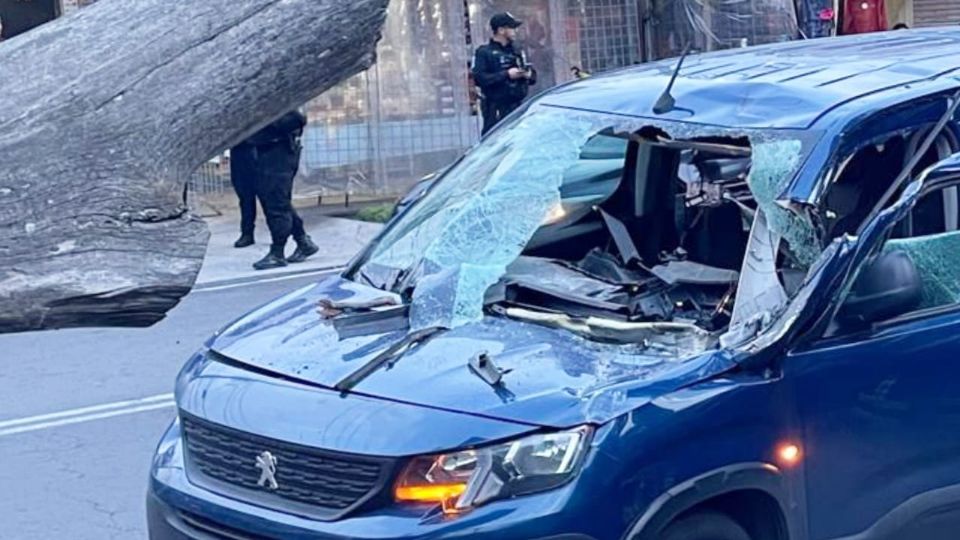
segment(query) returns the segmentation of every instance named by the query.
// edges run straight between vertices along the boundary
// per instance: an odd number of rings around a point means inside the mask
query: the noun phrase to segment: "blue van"
[[[943,29],[806,41],[700,55],[626,69],[557,88],[531,101],[450,167],[341,273],[279,299],[226,326],[187,362],[175,385],[179,412],[154,455],[147,505],[151,539],[313,539],[946,540],[960,536],[960,162],[959,151],[960,30]]]

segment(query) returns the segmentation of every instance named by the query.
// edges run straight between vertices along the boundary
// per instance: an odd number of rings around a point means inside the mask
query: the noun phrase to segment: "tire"
[[[724,514],[710,511],[701,511],[682,518],[672,524],[660,534],[659,540],[752,540],[750,536],[736,521]]]

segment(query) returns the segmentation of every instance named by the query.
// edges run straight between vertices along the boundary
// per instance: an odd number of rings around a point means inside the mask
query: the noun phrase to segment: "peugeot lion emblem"
[[[261,472],[257,485],[272,491],[277,490],[279,486],[276,480],[276,473],[277,459],[270,451],[263,451],[256,459],[256,466]]]

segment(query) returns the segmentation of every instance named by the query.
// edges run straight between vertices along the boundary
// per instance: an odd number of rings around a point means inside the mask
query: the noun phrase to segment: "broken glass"
[[[802,143],[798,140],[777,140],[775,141],[753,141],[752,167],[747,180],[759,208],[766,214],[770,231],[782,237],[788,244],[791,252],[802,266],[809,266],[815,262],[821,253],[819,240],[812,224],[807,220],[779,203],[778,199],[786,189],[800,165]]]
[[[411,326],[414,330],[431,326],[454,327],[482,318],[485,291],[500,279],[535,233],[560,203],[560,188],[565,171],[579,160],[581,149],[590,138],[606,127],[604,115],[588,115],[566,110],[544,108],[503,129],[488,142],[475,148],[458,168],[423,199],[418,215],[425,217],[387,233],[382,243],[386,248],[374,254],[371,262],[398,268],[409,268],[421,260],[423,273],[416,288],[411,309]]]
[[[452,328],[482,319],[487,289],[501,281],[541,227],[566,218],[579,219],[615,192],[624,151],[623,139],[613,139],[612,132],[628,135],[644,128],[658,130],[674,141],[714,139],[748,139],[753,149],[753,171],[748,179],[761,211],[768,216],[774,237],[764,245],[749,248],[769,249],[762,259],[775,259],[780,236],[787,240],[799,259],[812,261],[819,254],[817,238],[805,218],[794,215],[793,209],[780,206],[777,200],[793,178],[814,136],[791,131],[736,130],[567,109],[545,105],[533,105],[525,114],[508,122],[468,153],[376,242],[354,275],[373,279],[379,286],[405,295],[411,292],[411,330],[435,327]],[[560,292],[584,291],[585,281],[555,271],[537,275]],[[711,283],[735,281],[736,271],[726,271],[723,278],[705,276]],[[746,221],[753,221],[753,209],[734,199]],[[601,158],[605,162],[599,174],[590,167]],[[726,204],[728,197],[716,197],[712,204]],[[672,275],[663,277],[669,282],[680,279]],[[752,278],[741,275],[741,285]],[[642,231],[631,232],[641,238]]]
[[[906,253],[916,266],[922,281],[922,293],[921,308],[932,308],[960,302],[960,232],[955,231],[935,235],[889,240],[884,247],[885,253],[899,250]]]
[[[479,321],[482,317],[483,298],[487,289],[497,282],[506,269],[502,266],[461,263],[443,267],[426,258],[425,263],[429,268],[414,291],[411,305],[410,326],[412,330],[431,328],[452,328]]]

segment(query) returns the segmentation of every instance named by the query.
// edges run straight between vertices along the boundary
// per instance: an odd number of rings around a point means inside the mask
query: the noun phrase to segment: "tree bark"
[[[146,326],[158,321],[191,289],[202,262],[208,237],[205,223],[187,213],[183,200],[184,182],[198,165],[290,110],[373,63],[389,0],[102,0],[91,7],[0,44],[0,332],[84,326]]]

